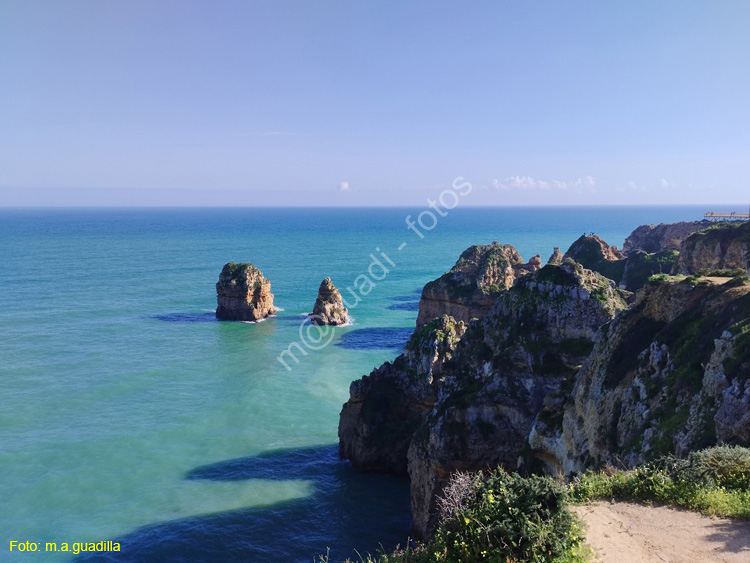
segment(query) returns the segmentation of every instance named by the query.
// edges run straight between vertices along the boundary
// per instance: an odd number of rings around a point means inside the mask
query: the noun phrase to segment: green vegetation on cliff
[[[583,544],[581,525],[568,508],[568,492],[565,486],[550,477],[531,476],[527,478],[499,469],[486,473],[454,475],[441,500],[441,523],[433,538],[427,543],[386,554],[366,557],[362,563],[463,563],[511,561],[569,563],[586,561],[592,550]],[[319,561],[327,563],[328,558],[323,555]]]
[[[608,469],[596,472],[588,472],[575,479],[570,485],[571,499],[575,502],[585,502],[601,499],[615,499],[648,502],[679,506],[713,516],[725,516],[750,519],[750,448],[718,446],[709,449],[693,452],[685,460],[669,456],[628,471]]]

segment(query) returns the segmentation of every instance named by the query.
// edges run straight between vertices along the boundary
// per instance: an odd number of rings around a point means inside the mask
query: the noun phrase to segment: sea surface
[[[498,241],[515,245],[526,260],[539,252],[545,262],[556,245],[564,250],[583,233],[594,232],[617,246],[639,224],[702,219],[703,207],[483,208],[457,207],[420,236],[406,226],[405,217],[415,218],[426,208],[336,209],[0,209],[0,561],[178,561],[313,562],[330,548],[331,562],[406,543],[409,534],[408,481],[400,477],[358,474],[338,458],[337,427],[341,405],[347,400],[349,383],[400,352],[414,325],[421,286],[448,270],[467,246]],[[271,280],[278,316],[256,324],[215,320],[215,284],[224,263],[251,261]],[[351,305],[352,324],[323,334],[300,325],[313,306],[320,281],[329,275]],[[95,556],[44,552],[46,542],[95,542],[117,540],[122,552]],[[8,552],[11,540],[40,543],[37,553]],[[288,358],[289,370],[276,358],[294,342],[298,363]]]

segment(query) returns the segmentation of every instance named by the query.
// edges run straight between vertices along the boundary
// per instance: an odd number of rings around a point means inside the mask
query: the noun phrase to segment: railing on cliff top
[[[704,214],[704,218],[713,221],[746,221],[750,220],[750,213],[738,213],[734,212],[728,213],[724,213],[708,212]]]

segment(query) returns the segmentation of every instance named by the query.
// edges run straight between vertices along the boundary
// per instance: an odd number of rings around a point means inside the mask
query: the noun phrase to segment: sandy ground
[[[584,520],[587,526],[585,534],[587,544],[593,548],[595,553],[594,561],[606,563],[677,562],[705,562],[750,563],[750,522],[723,518],[708,518],[697,513],[666,507],[653,507],[621,502],[602,501],[574,508],[575,512]]]

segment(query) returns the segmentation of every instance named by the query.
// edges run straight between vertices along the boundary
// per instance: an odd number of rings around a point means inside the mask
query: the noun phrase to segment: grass
[[[581,522],[570,511],[569,504],[580,504],[600,499],[613,499],[678,506],[708,515],[750,519],[750,448],[722,445],[694,452],[684,459],[668,456],[650,464],[631,470],[616,470],[611,467],[581,474],[566,485],[548,476],[525,477],[499,469],[488,472],[454,474],[438,500],[440,524],[432,539],[425,543],[359,558],[358,563],[462,563],[489,562],[584,563],[591,560],[593,552],[586,544]],[[318,563],[329,563],[328,554],[318,557]]]
[[[610,468],[594,472],[590,471],[579,476],[569,485],[571,502],[581,503],[601,499],[615,499],[678,506],[708,515],[750,519],[750,448],[718,446],[692,453],[684,460],[668,457],[633,470],[614,470]]]

